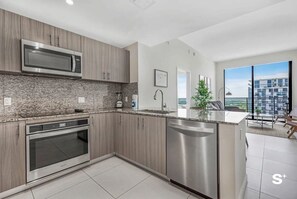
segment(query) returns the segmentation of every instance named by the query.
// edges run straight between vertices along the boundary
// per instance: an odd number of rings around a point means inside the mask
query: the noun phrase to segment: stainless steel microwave
[[[79,78],[82,77],[82,52],[77,52],[70,50],[48,45],[40,43],[22,39],[21,41],[22,51],[22,72],[37,73],[67,76],[75,77]]]

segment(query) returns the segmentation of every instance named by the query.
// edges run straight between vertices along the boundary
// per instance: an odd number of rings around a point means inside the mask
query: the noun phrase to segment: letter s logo
[[[271,177],[273,178],[272,183],[278,185],[282,183],[282,175],[280,174],[275,174]]]

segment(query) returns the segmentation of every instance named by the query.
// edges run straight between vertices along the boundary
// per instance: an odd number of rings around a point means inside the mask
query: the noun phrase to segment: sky
[[[179,70],[178,75],[178,98],[186,98],[186,77],[187,79],[186,75],[186,72],[180,72]]]
[[[226,92],[230,91],[233,95],[229,97],[248,97],[248,84],[250,79],[251,81],[251,66],[243,66],[245,67],[234,68],[225,70],[225,80]],[[288,62],[279,62],[281,63],[276,63],[259,65],[255,65],[254,69],[254,73],[255,79],[262,79],[280,77],[288,77]]]

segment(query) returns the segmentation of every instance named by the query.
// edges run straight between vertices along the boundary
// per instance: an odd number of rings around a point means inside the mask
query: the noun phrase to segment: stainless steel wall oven
[[[78,119],[63,121],[59,121],[48,123],[26,125],[26,143],[27,165],[27,183],[49,175],[85,162],[89,162],[90,158],[89,126],[89,121],[86,117],[85,119]]]

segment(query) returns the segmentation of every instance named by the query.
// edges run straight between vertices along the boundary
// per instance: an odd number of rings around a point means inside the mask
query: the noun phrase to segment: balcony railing
[[[288,99],[283,97],[284,96],[278,97],[279,96],[269,97],[265,97],[255,96],[254,99],[254,111],[255,113],[257,108],[258,109],[262,112],[260,113],[275,115],[284,115],[284,112],[289,109],[288,108]],[[227,97],[229,98],[225,98],[225,107],[230,109],[235,107],[239,111],[243,111],[252,113],[252,100],[251,98],[243,97],[244,98],[236,97]]]

